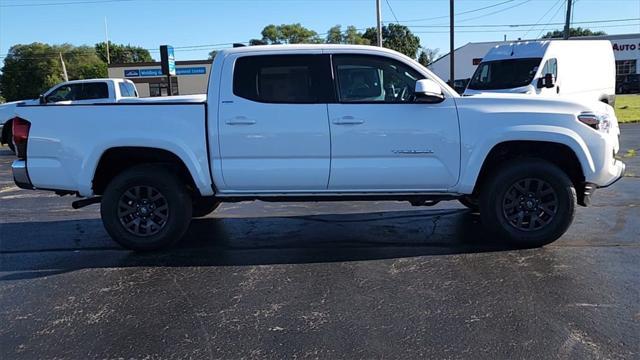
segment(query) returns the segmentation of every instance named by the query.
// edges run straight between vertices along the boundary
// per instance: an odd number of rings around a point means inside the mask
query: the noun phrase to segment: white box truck
[[[615,60],[610,41],[605,40],[549,40],[545,41],[534,41],[516,42],[496,46],[489,51],[478,66],[463,95],[476,95],[484,93],[511,93],[547,96],[558,96],[578,100],[598,100],[613,105],[615,101]]]

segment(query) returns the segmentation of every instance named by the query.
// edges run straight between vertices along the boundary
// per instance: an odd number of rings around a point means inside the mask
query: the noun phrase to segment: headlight
[[[583,112],[578,115],[578,120],[587,125],[597,130],[604,132],[609,132],[611,126],[611,122],[609,119],[609,115],[605,114],[596,114],[592,112]]]

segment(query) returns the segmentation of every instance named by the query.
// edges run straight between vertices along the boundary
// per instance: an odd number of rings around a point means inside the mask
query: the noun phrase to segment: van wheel
[[[111,237],[124,248],[139,251],[155,250],[171,246],[183,237],[188,228],[191,219],[192,209],[191,197],[184,183],[172,172],[163,167],[154,165],[144,165],[131,168],[118,175],[108,184],[101,202],[101,214],[104,226]]]
[[[517,246],[526,247],[536,247],[545,245],[554,241],[564,234],[572,222],[575,214],[576,194],[574,186],[566,174],[556,166],[548,162],[537,159],[520,159],[507,163],[496,171],[497,176],[488,180],[482,192],[480,200],[481,217],[484,225],[502,238]]]
[[[206,197],[208,198],[204,198],[194,199],[193,204],[192,217],[196,218],[205,216],[211,213],[217,209],[221,203],[218,199],[214,198]]]

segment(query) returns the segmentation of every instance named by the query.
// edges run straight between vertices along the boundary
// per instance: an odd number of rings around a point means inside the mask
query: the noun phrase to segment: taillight
[[[27,153],[27,147],[28,139],[30,128],[30,122],[18,117],[16,117],[11,120],[12,122],[12,130],[13,142],[15,146],[17,155],[19,159],[26,159]]]

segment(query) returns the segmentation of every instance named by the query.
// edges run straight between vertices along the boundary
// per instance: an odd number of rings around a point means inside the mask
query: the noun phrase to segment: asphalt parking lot
[[[621,154],[628,166],[627,176],[610,188],[598,190],[592,207],[578,209],[576,220],[566,236],[545,248],[518,250],[496,243],[480,226],[478,216],[451,202],[428,208],[393,202],[361,203],[275,204],[256,202],[226,205],[207,218],[194,220],[186,240],[176,250],[142,255],[122,250],[109,239],[100,222],[97,204],[77,211],[71,208],[72,197],[60,198],[47,192],[20,191],[13,184],[9,168],[13,157],[5,148],[0,149],[0,359],[64,358],[136,358],[481,358],[640,359],[640,158],[630,150],[640,151],[640,124],[623,126]]]

